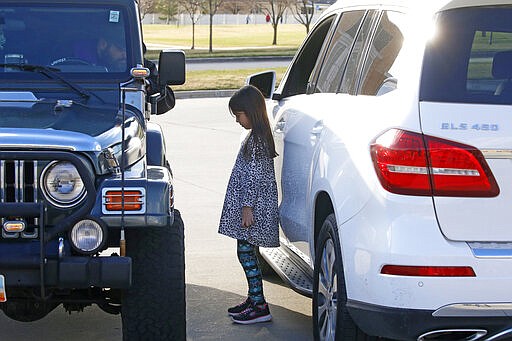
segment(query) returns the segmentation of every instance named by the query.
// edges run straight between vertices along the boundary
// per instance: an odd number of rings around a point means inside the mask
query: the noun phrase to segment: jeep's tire
[[[185,274],[184,237],[184,225],[178,210],[174,210],[174,224],[168,228],[160,227],[144,227],[126,231],[126,255],[132,258],[132,284],[131,288],[123,292],[122,309],[123,341],[144,340],[153,341],[162,340],[186,340]]]

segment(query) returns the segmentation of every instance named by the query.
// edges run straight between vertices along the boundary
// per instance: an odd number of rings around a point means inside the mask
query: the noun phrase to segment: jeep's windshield
[[[72,75],[90,76],[98,79],[116,76],[121,77],[127,73],[132,65],[131,61],[130,42],[125,33],[130,31],[125,26],[129,22],[128,13],[120,6],[90,3],[92,4],[47,3],[43,4],[30,2],[32,3],[0,3],[0,64],[4,64],[0,69],[0,78],[30,78],[38,75],[25,73],[19,68],[8,66],[14,64],[26,64],[47,66]]]

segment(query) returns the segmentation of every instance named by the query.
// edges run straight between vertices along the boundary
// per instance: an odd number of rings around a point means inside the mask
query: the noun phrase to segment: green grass
[[[196,49],[192,50],[188,49],[182,49],[185,53],[187,59],[192,58],[211,58],[234,57],[243,57],[266,56],[287,56],[291,57],[296,53],[297,48],[249,48],[245,49],[221,50],[215,50],[210,54],[207,49]],[[149,49],[146,54],[146,57],[153,60],[157,60],[159,55],[160,49]]]
[[[195,49],[190,49],[192,41],[192,26],[158,25],[143,25],[144,39],[148,48],[146,58],[156,60],[161,49],[168,47],[181,49],[185,52],[186,58],[210,58],[233,57],[270,56],[293,56],[305,37],[305,30],[303,25],[278,25],[278,42],[277,46],[272,46],[273,31],[271,25],[219,25],[213,26],[213,53],[208,53],[209,39],[209,27],[205,25],[196,25],[195,34]],[[267,70],[268,69],[255,68],[257,69],[187,71],[185,84],[180,86],[173,86],[174,91],[195,90],[213,90],[236,89],[244,85],[246,77],[251,74]],[[280,81],[287,68],[281,67],[275,69],[278,83]]]
[[[271,25],[260,25],[251,24],[247,25],[213,25],[213,50],[235,50],[251,48],[259,48],[274,49],[289,48],[296,49],[304,39],[305,35],[305,30],[303,25],[297,24],[278,25],[277,45],[272,45],[273,31]],[[192,46],[192,25],[183,26],[169,25],[143,25],[144,39],[149,49],[157,49],[163,46],[171,46],[183,49],[190,49]],[[209,25],[195,25],[195,49],[203,50],[209,48]]]
[[[216,90],[237,89],[241,87],[245,84],[246,77],[252,74],[268,70],[266,69],[257,68],[255,69],[227,70],[211,70],[191,71],[187,72],[185,84],[180,86],[172,86],[173,90],[177,91],[194,90]],[[286,67],[279,67],[274,69],[276,72],[277,84],[281,80],[286,70]]]

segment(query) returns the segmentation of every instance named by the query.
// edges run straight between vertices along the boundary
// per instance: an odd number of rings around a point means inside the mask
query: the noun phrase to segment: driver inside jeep
[[[78,42],[73,47],[73,55],[77,58],[93,65],[104,66],[108,72],[122,72],[126,70],[127,66],[127,58],[124,38],[124,34],[118,32],[118,30],[114,30],[106,29],[101,33],[97,39]],[[66,61],[59,61],[65,63]]]

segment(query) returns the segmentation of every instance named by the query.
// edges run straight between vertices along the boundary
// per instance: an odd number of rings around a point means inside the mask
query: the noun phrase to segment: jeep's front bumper
[[[128,288],[131,284],[131,258],[127,257],[113,256],[104,257],[68,256],[63,253],[59,254],[58,250],[66,249],[70,246],[59,245],[55,242],[50,242],[46,247],[45,258],[40,258],[39,242],[33,241],[22,243],[1,243],[0,248],[0,275],[5,276],[5,283],[7,287],[40,287],[43,282],[45,287],[70,288],[87,288],[93,286],[111,288]]]

